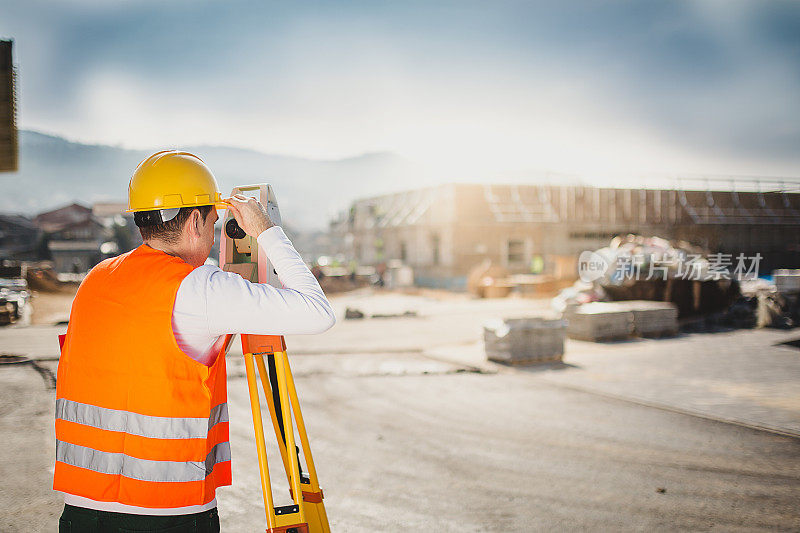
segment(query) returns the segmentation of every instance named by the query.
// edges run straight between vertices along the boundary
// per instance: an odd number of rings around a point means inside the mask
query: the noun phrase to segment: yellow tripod
[[[330,533],[329,525],[323,502],[323,494],[319,484],[289,363],[283,336],[242,335],[242,341],[255,435],[267,522],[267,533]],[[275,508],[271,488],[256,372],[256,366],[262,384],[284,467],[290,487],[290,493],[294,504]],[[300,441],[307,467],[307,476],[302,473],[295,439],[292,417],[296,423]],[[269,371],[263,356],[267,356]]]
[[[323,501],[323,493],[319,485],[295,386],[289,363],[283,335],[241,335],[254,428],[268,533],[331,533]],[[223,270],[236,273],[250,281],[280,286],[276,273],[258,246],[255,238],[246,235],[230,215],[226,214],[226,222],[220,248],[220,265]],[[262,417],[256,368],[266,400],[288,482],[293,504],[276,507],[273,500]],[[264,184],[233,188],[231,195],[258,190],[261,203],[265,206],[272,221],[280,225],[280,214],[271,186]],[[302,472],[299,449],[296,445],[293,420],[296,424],[308,474]]]

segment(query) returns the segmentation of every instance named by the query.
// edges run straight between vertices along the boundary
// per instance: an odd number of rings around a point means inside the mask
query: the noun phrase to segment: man
[[[219,532],[215,488],[231,484],[225,361],[230,336],[237,333],[268,334],[321,333],[336,322],[331,307],[315,279],[280,228],[273,225],[260,202],[240,196],[222,200],[213,174],[199,158],[186,152],[166,151],[151,155],[138,166],[129,184],[129,208],[145,242],[138,249],[100,263],[87,275],[76,295],[58,369],[56,403],[56,459],[53,488],[64,493],[65,507],[59,523],[59,532]],[[228,207],[244,231],[256,237],[286,288],[250,283],[239,276],[204,264],[213,245],[217,208]]]

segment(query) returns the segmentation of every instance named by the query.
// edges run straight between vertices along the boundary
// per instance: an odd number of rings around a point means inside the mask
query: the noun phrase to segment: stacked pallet
[[[634,315],[630,310],[616,302],[593,302],[581,305],[568,313],[567,335],[573,339],[595,342],[627,338],[634,332]]]
[[[659,337],[676,335],[678,332],[678,310],[676,305],[670,302],[662,302],[642,300],[618,302],[621,307],[630,311],[633,315],[633,334],[644,337]]]
[[[484,327],[484,344],[486,356],[490,360],[507,364],[526,364],[550,361],[561,361],[564,352],[565,322],[559,318],[540,316],[542,317],[512,318],[487,323]]]
[[[792,269],[779,269],[773,271],[772,275],[777,291],[782,294],[793,294],[800,293],[800,270]]]

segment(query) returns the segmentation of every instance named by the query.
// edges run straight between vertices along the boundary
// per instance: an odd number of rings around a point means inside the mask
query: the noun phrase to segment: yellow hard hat
[[[132,177],[129,184],[127,212],[133,212],[175,209],[206,205],[213,205],[220,209],[225,208],[215,177],[211,171],[200,158],[190,153],[176,150],[166,150],[151,155],[139,164]]]

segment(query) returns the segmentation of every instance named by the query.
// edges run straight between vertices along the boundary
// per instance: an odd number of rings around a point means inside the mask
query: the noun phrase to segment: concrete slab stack
[[[593,302],[581,305],[567,314],[567,334],[570,338],[594,342],[628,338],[634,333],[634,315],[627,307],[620,306],[618,302]]]
[[[782,294],[795,294],[800,293],[800,270],[796,269],[779,269],[773,271],[772,275],[777,291]]]
[[[645,337],[656,337],[676,335],[678,331],[678,309],[674,303],[642,300],[607,302],[594,302],[579,306],[566,315],[568,320],[567,333],[570,338],[595,342],[627,338],[633,335]]]
[[[508,364],[527,364],[551,361],[559,361],[563,358],[566,326],[565,321],[559,318],[544,316],[538,317],[510,318],[491,322],[484,325],[484,345],[487,358],[493,361]]]
[[[633,314],[633,330],[634,335],[645,337],[657,337],[678,335],[678,310],[676,305],[670,302],[662,302],[642,300],[614,302],[627,309]]]

